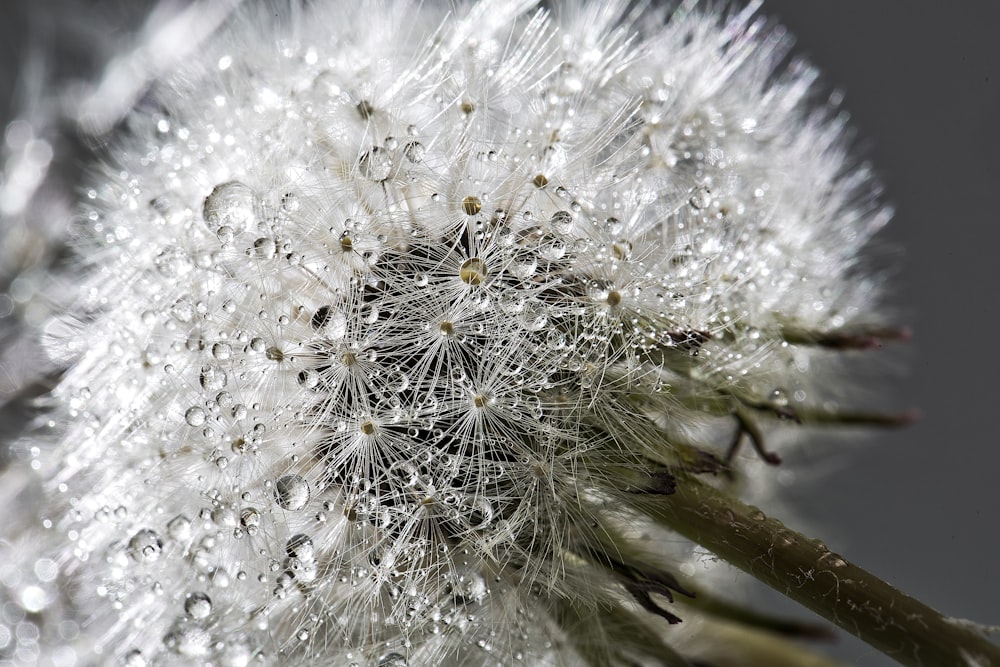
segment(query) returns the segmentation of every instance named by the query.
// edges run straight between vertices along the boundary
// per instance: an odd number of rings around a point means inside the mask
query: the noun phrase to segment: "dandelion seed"
[[[75,357],[52,394],[52,424],[30,442],[45,500],[43,515],[0,549],[12,563],[58,563],[58,575],[0,576],[6,609],[38,618],[30,663],[47,664],[70,645],[84,664],[536,665],[679,664],[660,627],[683,617],[672,601],[691,592],[675,575],[693,558],[689,544],[653,554],[639,534],[666,535],[642,500],[675,492],[675,474],[727,473],[746,439],[767,463],[779,459],[764,443],[770,422],[858,421],[827,408],[829,377],[811,368],[828,354],[891,331],[871,310],[879,287],[857,277],[857,253],[888,217],[866,172],[847,169],[842,126],[834,109],[806,110],[809,68],[774,74],[789,46],[746,11],[630,10],[627,3],[572,2],[552,13],[527,2],[486,0],[445,11],[430,2],[293,3],[295,9],[246,6],[173,73],[164,74],[112,142],[107,161],[89,170],[90,189],[77,225],[79,270],[75,305],[50,326],[54,343]],[[30,606],[17,590],[34,586]]]

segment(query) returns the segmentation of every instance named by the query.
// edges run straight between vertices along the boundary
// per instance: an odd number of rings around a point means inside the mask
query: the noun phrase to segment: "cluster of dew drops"
[[[375,210],[324,229],[300,218],[323,207],[304,193],[283,193],[274,212],[254,189],[237,180],[217,184],[204,201],[202,221],[219,241],[210,261],[197,261],[174,245],[160,250],[153,263],[160,274],[196,288],[173,302],[165,329],[183,333],[185,355],[164,366],[193,401],[182,409],[187,438],[217,471],[197,476],[212,504],[198,514],[205,524],[199,546],[193,522],[182,512],[166,524],[168,540],[193,545],[194,560],[214,583],[229,576],[211,553],[225,530],[234,541],[288,533],[283,545],[258,548],[269,555],[273,577],[259,575],[276,601],[327,586],[319,571],[340,570],[354,583],[377,579],[400,597],[402,580],[439,579],[443,593],[471,585],[481,599],[486,591],[478,576],[436,555],[481,550],[509,561],[518,543],[534,542],[548,520],[531,509],[555,461],[582,457],[579,415],[594,407],[603,374],[661,337],[624,317],[642,308],[615,279],[634,286],[647,267],[632,257],[633,245],[621,220],[589,210],[542,173],[531,175],[516,193],[490,207],[488,193],[468,194],[449,201],[435,192],[410,210]],[[163,641],[173,652],[189,656],[208,655],[215,640],[207,629],[213,606],[205,591],[187,593],[182,615]],[[389,191],[399,164],[420,164],[424,148],[417,139],[400,146],[391,138],[360,156],[356,172]],[[167,547],[157,528],[142,527],[128,540],[126,554],[139,564],[157,561]],[[695,213],[711,202],[706,187],[691,190],[689,206]],[[527,199],[537,206],[510,211],[506,206]],[[407,590],[426,600],[427,585]],[[220,323],[210,336],[199,323]]]
[[[144,619],[161,625],[164,647],[184,658],[260,656],[251,632],[267,632],[269,618],[294,618],[280,650],[340,634],[350,643],[384,640],[379,665],[403,665],[405,648],[387,645],[401,627],[440,630],[488,599],[491,586],[477,570],[485,560],[516,567],[549,557],[577,493],[602,482],[593,429],[615,423],[624,397],[663,390],[662,360],[649,364],[650,349],[677,346],[681,357],[698,356],[701,339],[690,329],[722,326],[720,321],[685,322],[685,299],[700,268],[696,257],[677,257],[682,241],[665,242],[668,227],[711,230],[720,208],[699,170],[678,176],[674,203],[653,207],[628,150],[610,151],[582,179],[571,180],[542,131],[511,128],[508,137],[464,145],[458,157],[437,147],[436,132],[394,120],[400,134],[367,141],[341,171],[278,190],[237,176],[213,184],[197,198],[185,192],[156,195],[145,212],[159,227],[141,252],[133,246],[121,254],[122,265],[140,264],[133,289],[155,301],[135,319],[111,312],[102,326],[130,331],[141,344],[141,371],[157,375],[156,388],[136,393],[150,408],[136,419],[151,436],[134,468],[89,500],[100,525],[127,527],[124,541],[109,537],[108,561],[120,566],[99,587],[116,608],[152,609],[136,591],[152,586],[177,601],[177,616]],[[439,100],[443,122],[472,127],[477,104]],[[103,503],[129,483],[136,487],[127,518]],[[364,123],[384,110],[362,99],[353,111]],[[191,131],[160,120],[156,131],[187,139]],[[247,634],[231,632],[233,616],[249,618]],[[130,667],[147,664],[142,648],[127,654]],[[86,386],[69,402],[99,403]],[[622,127],[617,142],[641,142]],[[72,514],[86,524],[84,502]]]

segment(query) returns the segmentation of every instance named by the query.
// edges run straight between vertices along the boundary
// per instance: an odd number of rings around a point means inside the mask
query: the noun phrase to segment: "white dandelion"
[[[4,472],[24,521],[5,520],[0,596],[32,629],[10,636],[0,653],[13,664],[592,665],[685,665],[698,651],[664,631],[682,618],[708,624],[713,612],[671,602],[704,587],[676,578],[693,549],[670,530],[692,536],[680,510],[685,494],[733,492],[749,459],[734,456],[745,439],[768,464],[780,459],[765,440],[773,422],[893,422],[897,417],[865,412],[831,369],[848,350],[900,334],[879,316],[880,282],[863,269],[860,251],[890,216],[868,171],[848,156],[843,117],[811,100],[814,71],[801,63],[776,72],[789,44],[750,8],[720,12],[686,3],[670,10],[574,2],[551,9],[505,0],[439,6],[401,1],[191,6],[202,27],[188,43],[173,24],[167,61],[136,57],[124,117],[98,93],[80,112],[94,128],[118,127],[105,157],[89,168],[73,233],[73,263],[51,279],[66,288],[65,308],[45,325],[45,345],[60,373],[38,424],[19,444],[26,460]],[[743,481],[767,488],[767,473]]]

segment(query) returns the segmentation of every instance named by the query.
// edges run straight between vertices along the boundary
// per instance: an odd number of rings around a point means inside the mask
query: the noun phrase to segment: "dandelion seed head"
[[[887,218],[868,175],[848,161],[840,117],[809,105],[811,68],[773,72],[789,46],[751,12],[649,11],[635,19],[622,4],[573,3],[549,13],[528,2],[486,1],[444,10],[407,3],[317,3],[291,10],[241,9],[196,57],[159,81],[90,178],[93,188],[76,225],[80,278],[74,310],[53,327],[53,345],[76,353],[55,391],[55,424],[37,455],[51,529],[30,549],[60,568],[23,588],[33,611],[51,614],[44,645],[74,644],[123,664],[547,664],[577,664],[587,656],[574,639],[565,600],[596,608],[630,598],[606,566],[617,558],[601,531],[637,520],[631,494],[659,492],[663,471],[690,464],[695,452],[722,459],[727,446],[713,435],[744,410],[782,417],[823,393],[826,379],[809,371],[816,352],[803,339],[871,324],[878,283],[859,275],[858,251]],[[86,639],[56,639],[59,618],[75,622]]]

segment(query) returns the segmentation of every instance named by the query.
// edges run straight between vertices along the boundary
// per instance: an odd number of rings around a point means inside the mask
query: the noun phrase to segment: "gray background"
[[[916,334],[907,351],[908,378],[897,385],[897,405],[919,407],[921,421],[906,430],[881,433],[849,451],[845,467],[789,490],[792,502],[811,531],[823,534],[829,546],[945,613],[1000,625],[1000,446],[1000,354],[997,310],[1000,167],[1000,3],[989,1],[950,3],[922,1],[765,0],[763,12],[776,17],[797,37],[797,53],[805,54],[824,72],[826,82],[842,89],[864,152],[875,164],[898,212],[884,238],[905,248],[896,288],[906,321]],[[843,638],[833,653],[860,666],[895,664],[854,639]]]
[[[830,547],[946,613],[1000,624],[1000,492],[994,483],[1000,469],[1000,390],[1000,348],[996,324],[997,252],[1000,218],[997,213],[1000,135],[1000,3],[988,0],[958,3],[852,0],[766,0],[763,13],[779,18],[798,38],[796,53],[807,55],[824,73],[827,84],[843,89],[864,152],[876,165],[899,212],[885,239],[906,249],[896,287],[904,321],[913,327],[916,336],[906,352],[909,378],[897,384],[893,405],[919,407],[923,416],[919,424],[902,431],[880,433],[853,447],[839,441],[813,449],[799,458],[814,471],[789,489],[789,500],[799,514],[792,522],[825,538]],[[9,113],[8,99],[23,61],[25,38],[22,1],[3,6],[6,15],[0,26],[0,119]],[[34,5],[49,7],[58,34],[82,18],[102,23],[113,15],[117,25],[98,48],[110,52],[125,23],[138,21],[141,3],[121,2],[129,16],[105,11],[115,3],[49,0]],[[894,663],[846,636],[830,650],[848,663],[875,667]],[[104,56],[91,49],[92,59],[55,57],[47,63],[57,71],[85,70]],[[754,597],[761,604],[806,615],[779,597],[760,590]],[[32,39],[50,49],[53,41],[36,22]]]

